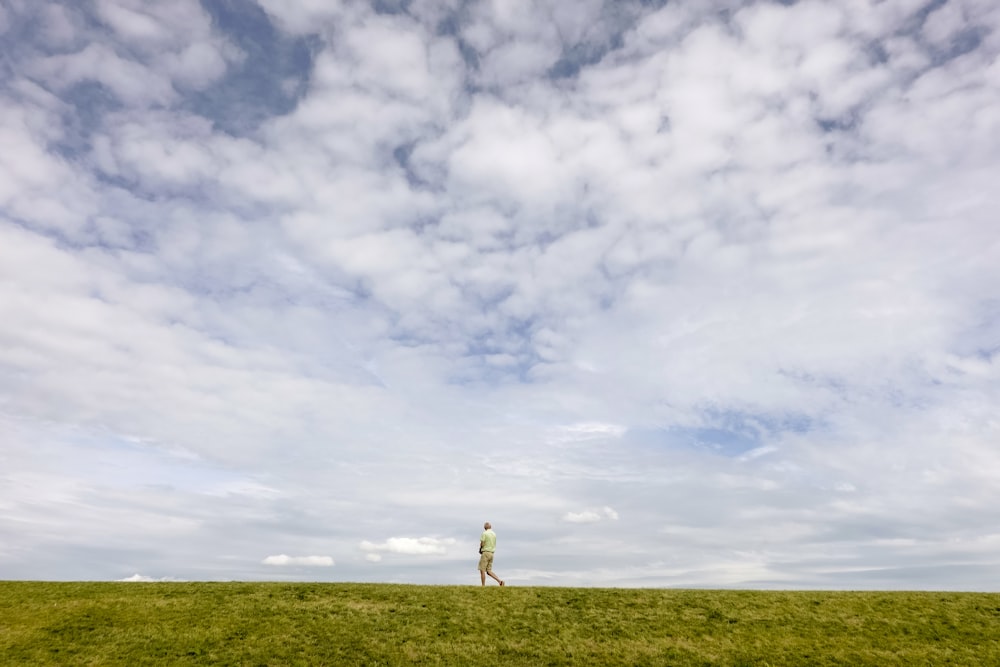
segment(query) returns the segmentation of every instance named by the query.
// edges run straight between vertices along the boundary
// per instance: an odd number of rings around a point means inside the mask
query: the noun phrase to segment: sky
[[[477,545],[484,520],[497,531],[496,573],[512,585],[1000,591],[1000,5],[992,0],[339,0],[0,0],[0,579],[131,581],[215,580],[336,581],[479,585]]]

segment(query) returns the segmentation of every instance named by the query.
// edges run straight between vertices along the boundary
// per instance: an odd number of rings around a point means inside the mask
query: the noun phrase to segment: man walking
[[[481,577],[481,585],[485,587],[486,574],[498,582],[500,586],[505,586],[504,581],[498,578],[494,573],[492,569],[496,544],[496,536],[489,522],[484,522],[484,530],[480,539],[480,549],[479,547],[480,558],[478,567]]]

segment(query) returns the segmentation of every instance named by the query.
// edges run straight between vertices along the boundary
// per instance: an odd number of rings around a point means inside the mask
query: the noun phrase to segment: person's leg
[[[491,563],[490,558],[491,554],[487,553],[481,553],[478,565],[478,570],[480,571],[481,581],[481,586],[485,586],[485,582],[486,572],[491,569]]]
[[[502,586],[504,585],[503,581],[498,577],[494,573],[492,568],[494,555],[492,552],[487,554],[483,554],[487,557],[485,558],[486,564],[485,568],[480,568],[485,570],[485,573],[495,580]]]

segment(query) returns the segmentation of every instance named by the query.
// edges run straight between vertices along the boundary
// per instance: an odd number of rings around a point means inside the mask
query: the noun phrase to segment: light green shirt
[[[496,535],[492,529],[484,531],[481,536],[482,552],[495,552],[496,544]]]

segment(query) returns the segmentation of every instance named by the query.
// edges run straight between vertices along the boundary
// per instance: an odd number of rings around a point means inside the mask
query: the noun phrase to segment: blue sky
[[[1000,8],[988,0],[803,2],[346,0],[0,1],[0,576],[11,579],[376,581],[474,585],[478,534],[485,519],[498,530],[497,572],[515,585],[1000,590],[1000,222]]]

